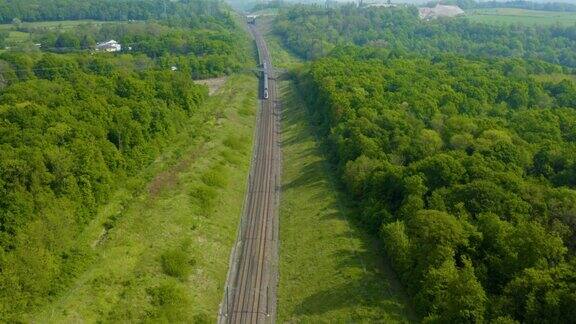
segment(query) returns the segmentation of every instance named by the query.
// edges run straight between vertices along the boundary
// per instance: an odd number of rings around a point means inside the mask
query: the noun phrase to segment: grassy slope
[[[206,109],[217,112],[201,138],[190,143],[190,133],[185,132],[166,149],[166,153],[149,171],[155,177],[147,184],[135,183],[128,187],[146,188],[135,193],[129,189],[119,190],[109,204],[103,207],[98,219],[80,238],[96,249],[97,259],[73,284],[69,290],[37,314],[30,314],[29,319],[38,322],[50,322],[141,321],[155,318],[170,322],[196,322],[215,321],[228,267],[229,254],[235,238],[250,160],[251,142],[256,106],[257,78],[247,75],[232,76],[216,96],[209,98]],[[184,280],[165,275],[161,265],[161,254],[174,249],[188,251],[190,274]],[[105,234],[102,229],[102,224],[115,218],[111,230]]]
[[[383,262],[381,249],[376,240],[351,224],[347,217],[352,211],[345,206],[346,199],[334,188],[335,181],[309,125],[304,105],[296,93],[291,81],[283,80],[278,84],[283,106],[282,138],[283,156],[283,187],[281,205],[280,236],[281,240],[280,263],[280,279],[278,293],[278,322],[334,323],[351,322],[405,322],[414,321],[413,313],[407,308],[404,296],[393,274]],[[298,62],[281,48],[277,39],[268,33],[268,45],[276,66],[287,69]]]
[[[576,24],[576,14],[571,12],[555,12],[507,8],[491,8],[489,9],[479,9],[468,12],[466,18],[474,21],[493,24],[514,24],[537,25],[550,25],[555,24],[568,25],[572,25]]]

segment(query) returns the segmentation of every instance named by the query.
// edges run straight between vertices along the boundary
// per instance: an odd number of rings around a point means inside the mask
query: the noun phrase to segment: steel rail
[[[278,239],[278,215],[280,170],[279,121],[279,110],[276,99],[276,80],[266,44],[255,27],[251,25],[250,30],[255,40],[261,65],[267,64],[262,76],[268,76],[268,99],[260,101],[254,140],[254,148],[251,163],[251,168],[237,240],[230,257],[230,266],[223,300],[221,304],[218,320],[219,323],[273,323],[275,319],[276,301]],[[264,86],[264,79],[259,83]]]

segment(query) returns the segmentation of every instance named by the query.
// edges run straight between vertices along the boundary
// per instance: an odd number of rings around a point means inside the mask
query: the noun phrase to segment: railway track
[[[280,169],[281,155],[279,141],[279,122],[280,110],[276,98],[276,88],[270,56],[264,40],[254,25],[250,25],[250,30],[257,45],[260,63],[266,62],[265,66],[268,77],[268,99],[261,100],[257,120],[254,147],[248,186],[236,243],[231,255],[229,271],[225,291],[218,318],[218,323],[274,323],[276,315],[276,297],[278,246],[278,210],[280,190]]]

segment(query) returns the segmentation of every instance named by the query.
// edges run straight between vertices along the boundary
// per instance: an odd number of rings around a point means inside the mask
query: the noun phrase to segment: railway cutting
[[[276,315],[276,290],[278,278],[278,212],[280,191],[281,153],[279,141],[280,117],[280,107],[277,101],[276,87],[273,68],[265,41],[254,24],[248,25],[257,46],[261,70],[260,76],[259,107],[251,167],[237,240],[231,254],[229,270],[223,298],[220,306],[218,323],[274,323]]]

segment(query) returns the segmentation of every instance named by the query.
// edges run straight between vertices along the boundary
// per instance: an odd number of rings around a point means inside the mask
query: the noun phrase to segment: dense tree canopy
[[[104,20],[130,20],[104,23],[100,22],[87,22],[75,24],[73,29],[67,23],[47,25],[23,22],[14,23],[12,29],[29,34],[27,38],[10,47],[10,51],[19,52],[48,51],[58,53],[73,53],[94,51],[96,43],[114,39],[122,45],[123,52],[142,53],[168,67],[173,66],[193,72],[193,78],[203,78],[226,74],[240,69],[246,61],[246,37],[242,30],[238,29],[226,6],[216,1],[165,1],[168,9],[164,14],[164,1],[157,2],[145,0],[114,1],[113,5],[120,5],[139,10],[146,14],[142,19],[155,18],[137,22],[137,17],[126,18],[81,16],[73,15],[74,10],[83,10],[90,6],[105,6],[109,1],[90,1],[85,3],[81,1],[72,5],[66,1],[54,0],[55,7],[60,11],[52,12],[42,19],[54,20],[90,18]],[[31,3],[22,4],[17,1],[4,3],[13,11],[23,10]],[[0,33],[0,46],[4,41],[8,32]],[[154,8],[162,8],[162,14],[158,14]],[[118,9],[115,13],[120,15],[123,9]],[[72,16],[63,17],[59,13]]]
[[[576,84],[572,81],[540,81],[533,76],[569,73],[576,67],[576,26],[560,27],[492,26],[461,19],[419,20],[415,7],[383,8],[344,6],[328,9],[317,6],[296,5],[282,9],[276,20],[275,31],[289,49],[306,59],[317,60],[295,75],[299,87],[308,101],[313,120],[326,141],[344,185],[359,207],[358,216],[368,229],[379,234],[392,264],[425,320],[438,323],[499,322],[556,323],[573,321],[575,305],[576,201]],[[571,6],[552,4],[546,10],[572,10]],[[455,1],[466,7],[484,6],[470,1]],[[500,5],[522,7],[529,3],[519,1]]]
[[[300,88],[309,100],[314,118],[326,136],[344,183],[360,206],[362,222],[382,237],[386,252],[398,274],[415,299],[418,310],[427,320],[445,323],[482,322],[486,320],[513,319],[522,322],[568,322],[573,318],[576,283],[574,265],[576,230],[576,139],[573,132],[576,119],[576,84],[566,81],[559,84],[538,82],[522,71],[538,68],[539,64],[513,59],[468,60],[452,55],[439,55],[432,58],[395,59],[393,53],[374,49],[348,47],[337,49],[330,55],[311,64],[311,68],[298,76]]]
[[[0,320],[9,322],[22,320],[24,314],[47,302],[70,284],[71,280],[94,260],[94,252],[89,243],[77,241],[80,235],[95,218],[99,207],[109,199],[115,188],[141,173],[157,158],[165,145],[186,128],[196,130],[191,136],[200,136],[204,124],[215,114],[204,109],[202,104],[208,94],[206,87],[195,84],[193,78],[220,75],[237,70],[246,64],[250,52],[247,38],[220,8],[220,4],[215,4],[213,14],[206,14],[199,20],[168,18],[158,22],[141,22],[83,26],[73,31],[34,31],[33,35],[54,47],[31,51],[11,50],[0,53]],[[35,19],[56,18],[50,10],[74,13],[75,7],[102,2],[48,1]],[[94,41],[115,38],[132,46],[134,50],[118,53],[94,53],[84,48],[93,46]],[[151,2],[144,1],[130,6],[153,15],[145,6]],[[11,1],[3,4],[30,13],[16,6],[25,2]],[[112,9],[124,4],[133,2],[111,1]],[[61,19],[92,17],[65,16]],[[169,1],[170,6],[181,5]],[[67,51],[54,51],[59,47]]]
[[[418,19],[416,7],[398,8],[360,8],[350,5],[328,10],[317,6],[295,6],[284,9],[278,17],[275,26],[276,33],[280,35],[287,46],[297,54],[308,59],[312,59],[324,56],[337,45],[351,44],[364,45],[392,50],[395,55],[415,55],[432,57],[437,54],[447,52],[474,57],[518,57],[530,59],[538,59],[576,69],[576,26],[563,27],[559,26],[538,27],[518,26],[494,26],[472,22],[466,19],[442,19],[425,22]]]
[[[246,51],[238,51],[238,48],[245,47],[245,37],[240,31],[221,26],[208,29],[192,29],[180,26],[174,27],[167,25],[163,22],[134,22],[130,23],[106,24],[102,25],[86,24],[80,26],[72,31],[28,28],[24,30],[32,33],[32,42],[41,44],[41,50],[59,53],[80,52],[87,52],[94,51],[96,43],[113,39],[119,42],[123,47],[123,52],[136,53],[143,53],[151,58],[155,58],[165,66],[175,65],[182,69],[193,71],[193,78],[202,78],[220,75],[224,73],[228,74],[241,68],[246,61]]]
[[[153,0],[1,0],[0,5],[0,23],[11,23],[15,19],[25,22],[40,21],[75,20],[85,19],[106,20],[137,20],[160,19],[166,18],[175,19],[181,18],[203,20],[207,17],[214,17],[221,18],[228,15],[219,9],[220,5],[219,1],[203,0],[189,0],[175,1]]]
[[[163,70],[145,70],[140,72],[134,67],[145,58],[125,57],[122,70],[114,66],[114,59],[46,54],[31,59],[31,76],[24,81],[14,82],[0,92],[0,255],[0,284],[3,288],[0,294],[1,314],[4,319],[12,312],[25,309],[54,291],[65,280],[68,267],[76,267],[83,257],[81,251],[74,250],[73,239],[95,215],[97,206],[106,200],[118,179],[135,173],[153,161],[163,140],[174,134],[193,116],[198,114],[199,106],[207,94],[206,88],[193,84],[188,74]]]

